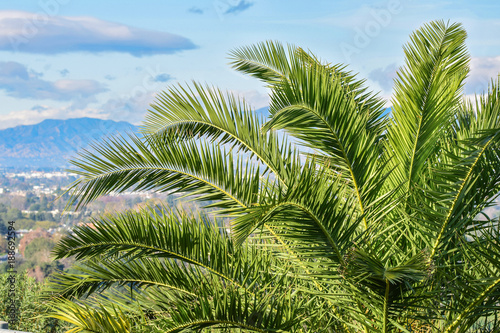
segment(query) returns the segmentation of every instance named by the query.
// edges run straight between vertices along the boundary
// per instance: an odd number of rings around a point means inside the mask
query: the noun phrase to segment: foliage
[[[33,278],[28,277],[26,273],[19,273],[12,275],[8,273],[4,273],[0,275],[0,320],[8,322],[11,318],[8,314],[8,305],[10,305],[12,300],[12,295],[8,295],[11,288],[10,280],[13,275],[15,280],[14,287],[15,294],[14,298],[17,308],[15,312],[19,321],[15,324],[9,323],[9,329],[14,330],[18,330],[35,333],[56,333],[65,332],[69,326],[62,321],[52,318],[43,317],[43,315],[48,313],[50,309],[44,302],[40,301],[40,296],[44,287],[43,283],[39,283]]]
[[[203,84],[177,85],[159,94],[143,124],[141,136],[114,137],[97,144],[72,162],[81,177],[74,186],[74,200],[80,208],[105,194],[132,189],[182,193],[199,202],[211,201],[206,207],[218,209],[218,215],[230,220],[229,227],[218,217],[159,207],[96,217],[92,227],[79,227],[53,249],[57,258],[76,256],[78,273],[57,275],[49,288],[60,297],[52,299],[55,317],[69,321],[83,331],[114,332],[145,331],[182,332],[203,330],[275,332],[458,332],[499,330],[500,268],[500,242],[498,220],[478,217],[500,193],[500,83],[494,80],[486,93],[472,101],[463,98],[463,86],[469,70],[469,58],[465,45],[466,33],[461,25],[438,21],[427,24],[413,34],[404,49],[406,58],[396,77],[392,113],[384,115],[384,102],[342,65],[325,64],[303,49],[270,41],[238,49],[230,53],[234,69],[262,80],[270,89],[269,119],[262,119],[240,98]]]
[[[62,261],[56,260],[52,260],[51,251],[62,235],[55,234],[55,237],[47,232],[39,229],[23,236],[20,240],[16,237],[14,248],[18,250],[20,255],[16,255],[16,260],[15,267],[18,272],[26,272],[28,269],[28,275],[35,277],[39,282],[57,270],[63,270],[66,266],[70,266],[72,263],[71,259],[65,259]],[[7,253],[9,249],[9,244],[6,238],[0,238],[0,254]],[[10,269],[10,263],[6,260],[0,263],[0,274],[7,273]],[[13,225],[17,227],[17,222]]]
[[[54,246],[55,245],[53,241],[51,239],[45,238],[39,237],[41,238],[36,238],[31,242],[28,244],[25,250],[25,256],[27,257],[31,257],[44,251],[50,252]]]

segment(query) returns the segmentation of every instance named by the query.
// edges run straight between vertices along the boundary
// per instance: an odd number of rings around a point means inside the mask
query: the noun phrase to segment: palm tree
[[[269,41],[231,52],[233,68],[262,80],[270,90],[269,119],[257,116],[243,99],[199,83],[174,86],[159,94],[143,124],[141,136],[115,137],[95,145],[72,162],[81,177],[73,186],[75,203],[80,207],[105,194],[130,190],[182,193],[212,209],[196,212],[159,207],[102,216],[94,221],[94,228],[78,227],[55,247],[55,258],[75,256],[80,274],[61,273],[52,282],[54,316],[76,324],[75,330],[98,332],[176,332],[193,331],[326,332],[497,332],[500,328],[500,244],[498,221],[483,213],[500,193],[500,83],[493,80],[486,94],[465,100],[462,89],[469,70],[469,57],[465,45],[466,33],[461,25],[435,21],[414,32],[404,50],[406,59],[395,80],[392,112],[385,114],[384,102],[342,65],[326,64],[304,49]]]

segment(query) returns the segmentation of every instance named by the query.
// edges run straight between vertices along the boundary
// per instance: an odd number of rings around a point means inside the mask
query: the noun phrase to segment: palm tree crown
[[[139,211],[105,215],[94,220],[94,228],[78,227],[55,248],[56,258],[76,256],[81,274],[57,274],[52,284],[54,316],[74,323],[77,330],[97,332],[184,332],[205,330],[275,332],[456,332],[500,330],[500,241],[497,220],[482,214],[500,192],[500,83],[494,80],[486,93],[472,100],[463,98],[463,88],[469,69],[469,57],[465,45],[466,33],[461,25],[435,21],[414,32],[404,50],[406,58],[395,79],[391,113],[385,115],[384,100],[369,91],[344,65],[327,64],[300,48],[267,42],[237,49],[230,54],[234,69],[262,80],[270,89],[269,119],[260,118],[243,99],[204,84],[176,85],[159,94],[143,124],[141,136],[118,137],[96,144],[73,161],[80,178],[73,186],[75,200],[80,207],[103,195],[132,189],[183,193],[213,209],[217,214],[150,207]]]

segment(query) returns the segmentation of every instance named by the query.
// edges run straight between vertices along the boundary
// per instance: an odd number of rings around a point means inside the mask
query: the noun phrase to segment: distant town
[[[39,171],[30,171],[28,172],[6,172],[1,175],[7,178],[30,179],[75,179],[79,176],[77,174],[60,171],[47,172]],[[50,186],[46,186],[44,183],[40,185],[33,185],[31,189],[25,190],[19,190],[0,187],[0,194],[7,193],[20,196],[25,196],[29,193],[40,195],[43,194],[54,194],[58,189],[58,187],[54,185]],[[141,192],[128,191],[121,193],[111,193],[110,196],[121,196],[134,195],[146,198],[150,198],[152,194],[145,192]],[[66,190],[68,188],[63,186],[62,190]]]
[[[7,253],[8,249],[6,239],[9,221],[14,221],[17,240],[16,251],[16,260],[19,266],[19,270],[27,270],[29,275],[35,277],[41,281],[55,270],[65,269],[70,266],[72,260],[53,261],[50,252],[60,238],[66,234],[71,232],[74,227],[80,225],[93,225],[93,219],[103,214],[132,209],[138,209],[145,205],[163,204],[173,208],[180,204],[179,196],[171,193],[157,193],[128,191],[121,193],[113,193],[97,200],[78,210],[71,203],[69,189],[71,184],[79,178],[77,174],[63,171],[17,170],[2,170],[0,174],[0,236],[0,272],[7,270]],[[182,201],[182,206],[193,209],[200,209],[195,203]]]

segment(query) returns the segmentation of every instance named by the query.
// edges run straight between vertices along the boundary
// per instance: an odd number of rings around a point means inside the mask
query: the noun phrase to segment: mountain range
[[[124,134],[128,132],[137,132],[138,128],[130,123],[122,121],[118,122],[91,118],[76,118],[64,120],[48,119],[34,125],[24,125],[0,130],[0,169],[64,169],[69,167],[69,159],[76,156],[78,150],[88,147],[91,142],[98,141],[101,137],[117,134]],[[260,116],[267,117],[269,113],[268,108],[264,107],[254,111]],[[390,113],[390,108],[386,108],[385,114]]]
[[[43,170],[64,169],[70,167],[69,159],[76,156],[78,150],[88,147],[91,142],[97,141],[103,137],[115,134],[122,134],[138,131],[138,127],[123,121],[118,122],[92,118],[75,118],[66,120],[48,119],[34,125],[23,125],[0,130],[0,170],[4,169]],[[268,113],[268,107],[255,110],[256,114],[266,117]]]
[[[77,151],[88,146],[92,142],[109,135],[137,131],[137,127],[125,121],[118,122],[91,118],[77,118],[64,120],[48,119],[34,125],[24,125],[0,130],[0,168],[5,169],[9,168],[22,169],[63,169],[71,165],[67,161],[76,155]]]

